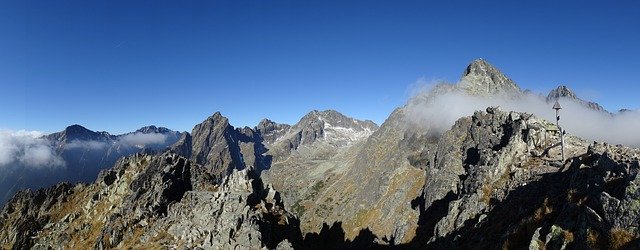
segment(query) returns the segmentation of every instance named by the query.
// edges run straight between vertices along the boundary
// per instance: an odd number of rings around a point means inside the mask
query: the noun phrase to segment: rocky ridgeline
[[[119,160],[113,168],[103,171],[94,183],[72,185],[64,183],[45,189],[20,191],[0,211],[0,248],[73,249],[141,248],[270,249],[310,249],[413,248],[441,249],[496,248],[518,249],[609,248],[640,248],[640,195],[638,178],[640,150],[583,140],[570,134],[565,135],[565,161],[561,161],[560,136],[556,125],[530,114],[504,111],[496,106],[460,119],[445,133],[433,133],[429,126],[413,126],[408,121],[407,106],[395,110],[381,126],[347,117],[334,111],[313,111],[292,126],[264,120],[255,128],[235,128],[218,112],[184,135],[166,152],[154,155],[139,154]],[[448,85],[434,92],[456,89],[479,95],[522,94],[516,84],[484,60],[476,60],[467,68],[459,85]],[[572,92],[561,89],[553,97],[572,97]]]
[[[119,135],[112,135],[106,132],[95,132],[78,125],[72,125],[59,132],[47,135],[39,139],[46,146],[51,148],[53,153],[61,159],[52,168],[30,165],[35,163],[12,163],[7,167],[0,170],[0,175],[5,178],[0,178],[0,205],[4,203],[19,190],[29,188],[35,189],[52,185],[64,181],[72,183],[94,181],[100,170],[112,167],[119,158],[141,152],[153,152],[162,151],[180,138],[181,133],[161,127],[147,126],[132,132]],[[155,139],[151,141],[139,140],[151,137]]]
[[[501,111],[498,107],[489,109],[461,119],[449,131],[437,138],[426,138],[407,132],[404,143],[421,143],[422,147],[408,159],[415,170],[424,172],[418,194],[403,202],[389,204],[397,210],[414,210],[419,216],[393,217],[402,224],[391,224],[390,228],[407,225],[409,229],[404,231],[408,238],[379,234],[386,229],[371,222],[351,237],[348,218],[330,223],[331,212],[318,232],[303,231],[305,221],[287,210],[280,193],[261,179],[252,167],[232,171],[219,182],[209,169],[180,156],[170,153],[153,156],[137,155],[120,160],[114,168],[102,172],[94,184],[63,184],[33,192],[28,190],[20,192],[3,208],[0,218],[0,242],[4,248],[92,248],[161,247],[247,248],[368,247],[383,246],[445,248],[505,247],[509,248],[616,247],[637,246],[640,206],[637,175],[639,150],[599,143],[589,143],[567,134],[567,160],[561,163],[559,148],[553,146],[559,137],[552,124],[529,114]],[[373,199],[374,208],[354,209],[349,201],[339,201],[342,211],[356,210],[356,219],[375,215],[370,212],[388,213]],[[389,194],[406,194],[404,188],[385,188],[381,201],[391,201]],[[316,194],[325,202],[326,194]],[[332,185],[343,185],[340,180]]]
[[[34,192],[28,190],[20,192],[4,207],[0,221],[2,248],[61,249],[167,247],[197,247],[229,249],[238,248],[253,248],[263,246],[290,248],[291,244],[283,240],[286,236],[295,240],[300,231],[290,231],[294,236],[276,234],[281,232],[288,233],[289,218],[295,221],[282,207],[278,194],[272,189],[263,189],[251,169],[234,171],[219,184],[215,184],[211,175],[202,167],[174,154],[167,153],[157,156],[137,155],[120,160],[114,168],[103,172],[95,183],[88,185],[79,184],[75,186],[64,184]]]

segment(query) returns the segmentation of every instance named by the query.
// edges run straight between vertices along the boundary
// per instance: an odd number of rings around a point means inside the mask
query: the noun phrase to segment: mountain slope
[[[0,221],[0,243],[3,248],[93,248],[188,247],[201,246],[211,248],[250,248],[263,245],[279,244],[284,236],[268,232],[265,228],[271,226],[276,227],[278,221],[287,225],[288,215],[281,210],[273,190],[264,189],[260,186],[253,186],[252,173],[247,170],[233,173],[223,179],[218,186],[204,168],[174,154],[168,153],[156,156],[136,155],[119,160],[115,167],[103,172],[93,185],[79,184],[73,186],[65,183],[35,192],[27,190],[19,193],[4,207]],[[295,239],[298,232],[294,230],[285,236]],[[289,233],[285,228],[277,232]]]

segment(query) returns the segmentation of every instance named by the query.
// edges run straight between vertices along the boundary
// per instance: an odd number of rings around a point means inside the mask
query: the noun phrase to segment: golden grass
[[[618,228],[612,228],[610,232],[610,248],[613,249],[621,249],[627,245],[630,242],[636,238],[635,235],[628,231],[624,229]]]
[[[491,197],[493,192],[493,188],[492,186],[488,184],[484,184],[482,187],[482,195],[481,199],[487,206],[490,205]]]
[[[591,229],[587,229],[587,243],[590,249],[600,249],[601,247],[601,237],[599,233],[595,230]]]
[[[569,243],[574,241],[574,234],[570,231],[566,230],[564,231],[563,232],[563,236],[565,240],[565,241]]]

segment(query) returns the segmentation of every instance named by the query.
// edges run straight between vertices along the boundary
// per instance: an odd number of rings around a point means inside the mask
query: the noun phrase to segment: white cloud
[[[167,139],[167,135],[159,133],[146,133],[136,132],[136,133],[124,135],[118,140],[123,144],[132,146],[139,145],[160,144],[165,143],[166,139]]]
[[[137,133],[127,134],[120,137],[115,141],[107,141],[85,140],[75,140],[65,145],[66,149],[73,149],[80,148],[90,150],[103,150],[107,148],[112,145],[129,147],[140,146],[144,146],[156,144],[161,144],[165,143],[167,139],[167,135],[159,133],[149,133],[135,132]]]
[[[101,150],[106,148],[108,144],[108,143],[104,141],[86,140],[74,140],[64,146],[68,149],[71,149],[80,148],[92,150]]]
[[[33,168],[51,168],[64,167],[65,163],[63,159],[55,153],[55,151],[47,140],[40,138],[44,135],[42,132],[34,131],[26,131],[22,130],[18,131],[6,130],[0,130],[0,167],[5,167],[17,165]]]
[[[525,112],[534,114],[539,117],[555,122],[555,111],[551,108],[554,103],[547,103],[543,96],[532,94],[527,94],[519,98],[494,96],[490,97],[482,97],[469,95],[462,91],[451,91],[435,95],[431,94],[433,89],[442,87],[442,85],[434,85],[434,87],[420,91],[409,100],[406,111],[406,116],[413,125],[421,126],[433,133],[442,133],[450,128],[459,117],[472,115],[476,110],[484,110],[489,106],[500,106],[503,110]],[[561,99],[560,102],[563,108],[560,112],[560,125],[570,134],[576,135],[588,140],[594,140],[636,147],[640,146],[640,112],[635,111],[612,115],[587,108],[569,99]]]

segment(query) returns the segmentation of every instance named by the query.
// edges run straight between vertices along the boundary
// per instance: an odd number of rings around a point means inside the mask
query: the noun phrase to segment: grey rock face
[[[551,128],[550,123],[526,114],[487,109],[488,112],[477,112],[470,118],[462,118],[435,143],[429,143],[426,147],[426,178],[423,190],[424,207],[420,224],[418,245],[436,248],[503,247],[511,248],[542,247],[555,249],[574,248],[611,248],[634,247],[640,235],[637,231],[639,215],[635,208],[639,197],[634,196],[639,151],[635,149],[598,143],[589,144],[581,139],[570,136],[565,137],[568,161],[556,163],[559,158],[557,147],[552,147],[558,138]]]
[[[484,59],[476,59],[466,69],[463,74],[462,78],[460,82],[460,87],[471,94],[483,96],[490,95],[512,95],[521,93],[520,89],[511,79],[506,76],[499,70]]]
[[[41,189],[34,192],[28,189],[17,193],[4,207],[0,219],[0,225],[2,229],[0,233],[0,244],[3,248],[26,249],[30,248],[34,243],[33,237],[37,235],[38,231],[42,230],[48,222],[48,218],[47,214],[50,209],[54,208],[67,199],[69,195],[73,192],[72,186],[66,182],[47,189]]]
[[[47,249],[76,248],[134,248],[147,247],[158,248],[199,247],[220,249],[274,247],[280,245],[286,247],[287,243],[281,243],[285,238],[300,243],[301,237],[297,227],[289,227],[289,221],[295,222],[295,218],[282,209],[282,203],[277,192],[264,188],[251,169],[234,171],[217,185],[206,169],[174,154],[166,153],[158,156],[136,155],[119,161],[114,168],[102,172],[95,184],[70,186],[63,184],[36,192],[27,191],[19,193],[2,211],[0,219],[0,243],[3,247]]]
[[[306,115],[297,123],[290,128],[281,138],[281,140],[274,144],[279,150],[284,150],[286,154],[303,146],[308,146],[317,142],[321,142],[333,148],[346,146],[355,141],[361,140],[367,137],[375,131],[379,127],[370,120],[363,121],[348,117],[336,111],[332,110],[318,111],[314,110]]]
[[[518,169],[528,162],[528,158],[536,147],[536,143],[544,144],[545,128],[551,125],[530,115],[515,113],[508,113],[489,107],[486,112],[476,112],[471,118],[462,118],[434,144],[428,145],[425,149],[429,152],[426,163],[426,173],[425,186],[423,191],[426,207],[441,201],[448,202],[448,213],[441,218],[433,227],[433,239],[441,238],[464,226],[467,221],[476,218],[491,206],[491,199],[495,196],[504,196],[497,190],[508,189],[510,185],[518,185],[516,180],[511,183],[511,173],[516,172],[524,178],[529,172]],[[548,133],[549,140],[556,138]]]
[[[191,134],[185,132],[184,134],[183,132],[180,138],[177,142],[170,146],[169,151],[185,157],[190,157],[192,154],[192,139]]]
[[[247,127],[240,129],[236,129],[230,125],[227,118],[217,112],[201,123],[195,126],[190,135],[183,136],[178,142],[171,146],[170,151],[180,154],[209,169],[210,173],[218,180],[221,180],[235,169],[239,171],[248,167],[254,167],[258,172],[269,167],[271,158],[265,155],[266,149],[262,143],[260,134]]]
[[[217,179],[221,179],[228,174],[234,169],[241,169],[245,168],[244,164],[241,159],[239,153],[238,145],[236,144],[235,131],[229,123],[227,118],[222,116],[218,111],[201,123],[195,126],[191,134],[192,137],[191,152],[190,158],[197,163],[207,167]]]
[[[255,131],[259,133],[261,137],[263,142],[267,144],[272,144],[285,135],[291,127],[290,125],[286,124],[282,124],[276,123],[268,119],[264,119],[256,126]]]

